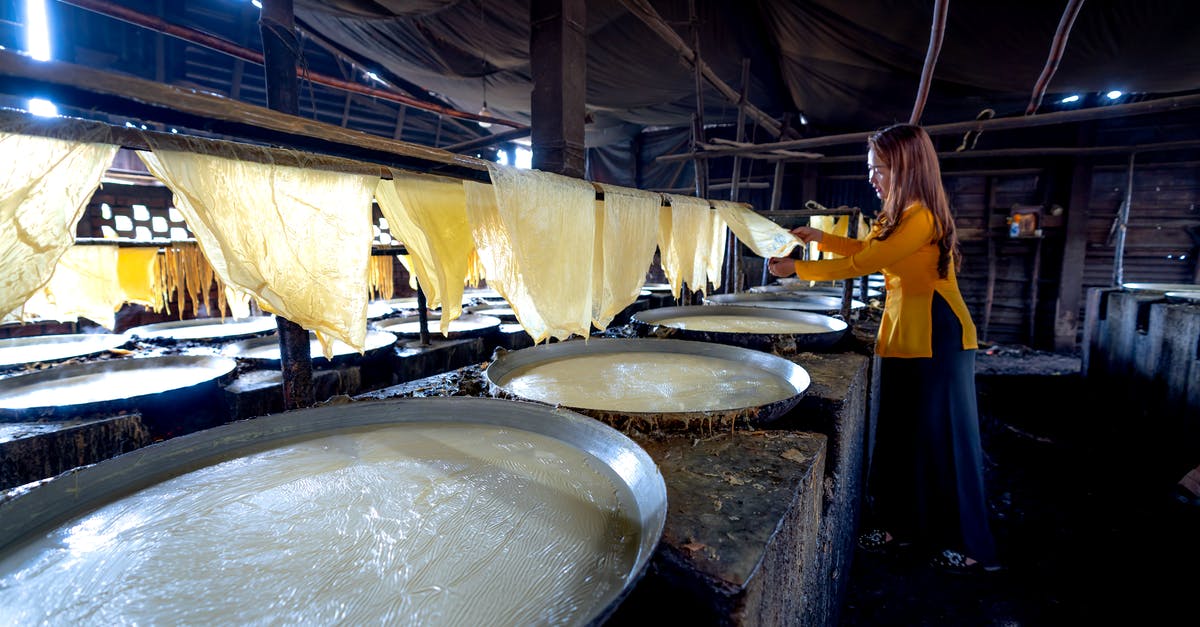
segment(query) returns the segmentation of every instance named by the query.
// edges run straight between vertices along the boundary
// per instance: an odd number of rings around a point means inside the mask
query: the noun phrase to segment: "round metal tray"
[[[784,294],[800,296],[829,296],[841,298],[843,291],[842,287],[830,286],[824,286],[808,287],[806,281],[804,285],[777,285],[757,286],[749,288],[749,292],[765,294]],[[868,289],[867,298],[877,298],[883,295],[878,289]],[[854,297],[861,297],[861,291],[856,284],[852,293]]]
[[[332,360],[327,360],[324,356],[321,345],[315,334],[310,332],[310,354],[314,366],[323,366],[341,364],[374,357],[382,353],[394,345],[397,339],[394,334],[382,331],[368,330],[362,355],[358,351],[340,341],[334,340],[334,351]],[[231,344],[222,349],[222,354],[228,357],[232,357],[258,365],[269,366],[276,366],[280,364],[280,351],[278,334],[245,340]]]
[[[1200,304],[1200,291],[1170,291],[1163,294],[1168,301],[1174,302]]]
[[[648,291],[654,293],[671,293],[671,286],[667,283],[647,283],[643,285],[643,291]]]
[[[704,298],[705,304],[720,305],[733,305],[819,312],[831,314],[840,312],[843,298],[839,297],[816,295],[805,296],[791,293],[783,294],[771,294],[740,293],[736,294],[719,294]],[[851,299],[850,310],[856,310],[867,306],[861,301]]]
[[[23,364],[58,361],[101,352],[120,346],[128,341],[129,337],[123,334],[62,334],[11,338],[0,340],[0,369]]]
[[[607,339],[594,337],[586,340],[573,340],[539,345],[503,354],[492,362],[484,373],[491,392],[494,396],[527,400],[516,395],[507,387],[512,377],[531,367],[546,363],[600,354],[629,352],[694,355],[724,360],[761,370],[764,376],[778,377],[790,385],[791,394],[757,406],[688,411],[657,411],[635,412],[596,408],[566,406],[573,410],[594,417],[620,429],[678,431],[731,429],[739,423],[753,427],[764,425],[782,416],[798,402],[810,385],[811,379],[804,368],[784,358],[760,351],[720,344],[670,339]],[[603,377],[598,372],[595,385],[604,385]]]
[[[1122,288],[1126,290],[1135,291],[1168,292],[1191,292],[1200,291],[1200,284],[1153,283],[1123,283]]]
[[[469,397],[441,397],[362,402],[298,410],[236,422],[174,438],[57,476],[0,503],[0,557],[6,556],[53,527],[67,524],[87,513],[127,495],[192,471],[281,446],[285,443],[313,439],[342,432],[408,423],[491,425],[550,437],[582,452],[592,467],[612,480],[621,512],[639,534],[636,554],[621,579],[623,586],[599,596],[583,623],[600,625],[615,609],[642,576],[662,536],[667,508],[667,495],[664,481],[656,464],[644,450],[626,436],[584,416],[538,404]],[[247,578],[247,585],[252,585],[252,573],[234,573]]]
[[[473,315],[494,317],[498,319],[503,323],[516,323],[518,320],[514,310],[510,307],[506,306],[499,306],[485,305],[477,307],[471,309],[471,314]]]
[[[133,408],[152,397],[196,387],[213,382],[232,372],[237,365],[233,359],[211,356],[165,356],[161,357],[118,359],[86,363],[71,364],[0,380],[0,421],[28,421],[65,419],[85,414],[115,413]]]
[[[479,315],[473,314],[463,314],[458,318],[451,321],[448,334],[443,337],[440,331],[440,318],[433,315],[429,316],[427,323],[429,333],[433,336],[455,339],[485,336],[497,331],[501,323],[501,319],[491,316]],[[377,328],[393,333],[401,337],[412,338],[420,336],[419,321],[416,317],[406,317],[393,319],[376,323]]]
[[[272,333],[277,330],[277,322],[273,315],[242,318],[201,318],[144,325],[127,330],[126,334],[148,340],[197,341],[232,340]]]
[[[780,355],[790,355],[800,352],[825,350],[835,345],[847,332],[849,325],[844,321],[814,312],[728,305],[703,305],[659,308],[633,313],[631,323],[637,333],[643,337],[669,338],[720,343],[774,353]],[[754,332],[706,331],[661,324],[665,320],[682,317],[713,315],[734,316],[742,318],[790,323],[802,323],[822,328],[822,331],[765,333]]]

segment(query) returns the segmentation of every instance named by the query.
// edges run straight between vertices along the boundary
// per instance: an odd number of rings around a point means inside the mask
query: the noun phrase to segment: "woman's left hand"
[[[795,273],[795,265],[794,260],[787,258],[783,258],[771,257],[768,262],[768,270],[773,276],[780,277],[786,277]]]

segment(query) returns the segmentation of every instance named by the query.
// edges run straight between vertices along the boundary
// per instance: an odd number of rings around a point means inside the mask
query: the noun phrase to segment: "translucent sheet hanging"
[[[662,200],[661,194],[603,184],[596,184],[604,192],[604,201],[597,201],[596,242],[593,278],[593,324],[599,329],[605,329],[615,315],[631,304],[638,298],[655,251]]]
[[[588,336],[592,315],[592,289],[595,237],[595,190],[588,182],[543,172],[495,166],[490,168],[492,186],[465,181],[468,215],[488,284],[506,298],[524,329],[538,342],[550,337],[563,340],[573,334]]]
[[[370,176],[272,164],[265,150],[258,162],[167,150],[156,150],[152,153],[138,153],[151,172],[174,191],[174,200],[219,278],[226,284],[254,295],[263,310],[277,314],[317,333],[327,359],[332,357],[334,337],[362,352],[366,334],[367,278],[371,239],[371,196],[378,179]]]
[[[713,205],[738,239],[758,255],[763,258],[787,256],[797,245],[802,245],[800,241],[787,230],[770,220],[754,212],[749,205],[727,201],[713,201]]]
[[[0,318],[10,319],[20,315],[17,310],[50,279],[56,263],[73,242],[76,226],[102,175],[111,163],[117,149],[115,145],[70,141],[0,132],[0,237]]]
[[[706,293],[711,266],[716,268],[718,277],[723,256],[713,265],[714,213],[707,200],[692,197],[666,194],[671,206],[661,208],[658,246],[660,253],[660,261],[675,298],[680,298],[683,285],[696,292]]]
[[[448,336],[451,321],[461,316],[464,286],[470,273],[469,268],[475,246],[467,216],[465,192],[461,181],[455,179],[392,171],[393,180],[379,180],[375,196],[392,234],[404,244],[409,253],[402,261],[419,283],[426,296],[429,308],[441,306],[440,331]]]
[[[194,316],[224,317],[227,310],[233,318],[243,318],[250,315],[250,295],[223,283],[216,275],[211,265],[195,242],[172,242],[158,255],[157,270],[162,287],[165,307],[169,312],[172,297],[174,297],[176,314],[182,319],[185,308],[185,296],[191,298]],[[214,312],[209,295],[215,290],[217,295]]]
[[[117,274],[125,302],[143,305],[156,312],[162,311],[164,307],[164,288],[159,270],[159,252],[158,247],[118,248],[117,261]]]
[[[840,216],[815,216],[809,218],[809,225],[820,230],[844,237],[848,237],[848,229],[852,217],[848,215]],[[860,215],[856,239],[865,240],[869,232],[869,227],[864,217]],[[809,259],[817,259],[819,250],[815,241],[809,244]],[[838,259],[842,256],[825,250],[822,258],[829,259]],[[843,206],[838,209],[849,209]]]
[[[115,326],[115,313],[125,301],[125,294],[118,275],[118,249],[116,244],[104,245],[70,246],[60,258],[49,281],[24,304],[23,312],[26,317],[57,320],[67,322],[84,317],[112,331]]]
[[[720,288],[722,284],[722,267],[724,263],[727,246],[728,225],[717,210],[709,209],[709,216],[711,227],[711,236],[706,268],[707,279],[712,285],[714,290]]]

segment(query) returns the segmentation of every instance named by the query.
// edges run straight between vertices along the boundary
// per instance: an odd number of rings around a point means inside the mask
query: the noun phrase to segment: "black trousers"
[[[902,541],[914,541],[936,550],[953,549],[986,564],[995,562],[995,546],[988,522],[974,373],[975,351],[962,349],[962,326],[944,298],[935,293],[932,306],[933,340],[932,358],[882,358],[879,413],[868,491],[876,523]]]

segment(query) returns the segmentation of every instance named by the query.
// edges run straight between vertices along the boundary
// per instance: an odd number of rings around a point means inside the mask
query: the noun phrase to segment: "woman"
[[[811,280],[846,279],[882,271],[888,293],[875,348],[882,362],[877,440],[867,489],[880,527],[860,535],[859,545],[870,551],[914,542],[939,551],[932,564],[955,573],[996,569],[995,550],[987,518],[974,378],[976,331],[957,284],[955,272],[959,257],[955,227],[941,179],[936,153],[928,134],[918,126],[903,124],[884,129],[868,139],[868,179],[884,204],[866,242],[839,236],[802,226],[792,232],[806,243],[817,241],[819,249],[844,256],[838,259],[807,262],[775,257],[769,263],[771,274]]]

